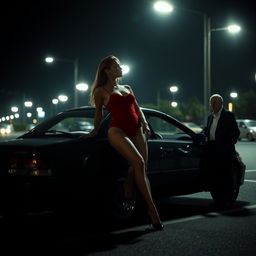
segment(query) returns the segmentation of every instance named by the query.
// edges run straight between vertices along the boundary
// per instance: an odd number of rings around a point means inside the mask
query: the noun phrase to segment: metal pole
[[[204,112],[204,116],[203,114],[204,121],[204,125],[206,125],[207,119],[207,107],[208,103],[207,94],[207,62],[208,64],[207,57],[207,41],[208,43],[207,36],[207,16],[208,15],[204,14],[204,87],[203,94]]]
[[[160,107],[160,90],[158,90],[157,93],[157,101],[158,111]]]
[[[74,106],[75,108],[78,107],[78,98],[76,86],[78,81],[78,58],[76,58],[74,62],[74,89],[73,87],[74,93]]]
[[[210,23],[210,17],[208,17],[205,13],[204,15],[204,124],[206,124],[208,115],[209,97],[210,99],[211,89],[211,68],[210,49],[211,32]]]
[[[210,17],[208,17],[207,22],[207,26],[208,26],[207,30],[208,34],[208,44],[207,42],[208,47],[207,52],[208,50],[208,55],[207,53],[208,59],[208,87],[207,86],[208,99],[210,98],[211,94],[211,26]]]

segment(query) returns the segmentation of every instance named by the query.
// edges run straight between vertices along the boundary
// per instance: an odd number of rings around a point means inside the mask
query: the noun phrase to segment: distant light
[[[154,7],[155,11],[156,11],[162,14],[167,14],[173,11],[174,8],[169,2],[165,1],[158,1],[154,3]]]
[[[19,118],[19,114],[17,113],[15,113],[14,116],[15,118]]]
[[[18,107],[14,106],[12,108],[11,106],[11,111],[14,112],[18,112]]]
[[[26,101],[25,103],[24,101],[24,106],[27,107],[32,107],[33,103],[30,101]]]
[[[4,122],[5,121],[5,117],[2,117],[2,121]]]
[[[124,75],[128,74],[130,70],[130,67],[127,65],[121,65],[122,73]]]
[[[231,98],[237,98],[238,96],[239,95],[235,92],[231,92],[230,95]]]
[[[6,116],[6,117],[7,122],[10,118],[9,116]]]
[[[43,108],[41,107],[37,107],[36,110],[38,112],[42,112],[43,110]]]
[[[178,91],[178,87],[176,86],[171,86],[170,89],[171,92],[174,93]]]
[[[228,109],[231,113],[233,110],[233,106],[232,102],[229,102],[228,105]]]
[[[41,111],[37,113],[38,117],[40,118],[44,118],[45,116],[45,111]]]
[[[172,108],[173,107],[177,107],[178,105],[178,103],[174,101],[172,102],[171,103]]]
[[[33,119],[32,122],[34,124],[38,123],[37,122],[37,119]]]
[[[57,99],[52,99],[52,103],[56,105],[57,103],[58,105],[59,100]]]
[[[241,29],[241,27],[237,25],[229,25],[231,26],[227,26],[229,27],[227,28],[230,33],[238,33]]]
[[[14,119],[14,115],[10,115],[10,119],[13,120]]]
[[[76,85],[76,89],[79,91],[86,91],[90,88],[89,87],[87,83],[80,83]]]
[[[54,59],[53,57],[46,57],[45,60],[45,62],[50,63],[51,63],[55,60]]]
[[[32,113],[29,112],[25,115],[29,118],[32,117]]]
[[[66,102],[68,99],[69,98],[65,95],[59,95],[58,97],[59,101],[64,102]]]

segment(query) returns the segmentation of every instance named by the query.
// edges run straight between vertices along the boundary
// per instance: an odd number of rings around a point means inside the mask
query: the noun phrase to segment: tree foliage
[[[238,99],[234,101],[234,112],[237,118],[246,119],[256,119],[256,94],[255,90],[252,89],[248,91],[239,95]]]

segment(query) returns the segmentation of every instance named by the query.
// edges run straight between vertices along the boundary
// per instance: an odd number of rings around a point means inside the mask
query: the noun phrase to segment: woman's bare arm
[[[94,128],[89,134],[85,134],[80,137],[82,138],[92,137],[95,136],[97,134],[100,127],[103,115],[103,104],[104,100],[102,91],[100,89],[96,89],[94,93],[94,97],[96,112],[95,110],[94,121]]]

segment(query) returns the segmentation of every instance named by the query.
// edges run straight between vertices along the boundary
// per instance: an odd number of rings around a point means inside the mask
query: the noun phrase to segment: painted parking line
[[[253,170],[246,170],[246,174],[248,172],[256,172],[256,169],[251,169]]]
[[[243,181],[247,182],[251,182],[256,183],[256,180],[250,180],[246,179]]]
[[[240,208],[231,209],[218,212],[211,212],[204,215],[197,215],[189,217],[187,217],[175,220],[165,221],[162,223],[166,226],[172,225],[174,224],[187,222],[197,220],[206,218],[210,216],[215,216],[213,217],[219,216],[223,216],[223,214],[233,213],[238,212],[245,209],[256,209],[256,204],[252,205],[251,205]],[[141,225],[143,226],[139,226],[131,228],[120,230],[118,230],[111,233],[115,234],[119,234],[134,231],[138,231],[143,229],[147,230],[146,229],[150,227],[147,225]]]

